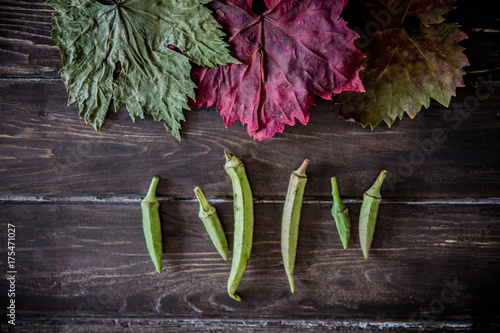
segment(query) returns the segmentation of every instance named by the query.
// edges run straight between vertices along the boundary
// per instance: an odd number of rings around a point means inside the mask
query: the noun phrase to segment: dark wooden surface
[[[316,97],[309,124],[286,128],[285,133],[259,143],[252,140],[239,123],[226,129],[219,114],[212,107],[187,111],[180,143],[149,117],[133,124],[124,110],[110,113],[100,133],[80,121],[76,107],[66,107],[67,94],[57,72],[61,65],[58,51],[50,37],[50,8],[39,1],[0,1],[0,204],[1,330],[16,332],[71,332],[215,330],[219,331],[318,330],[333,329],[354,330],[500,330],[500,132],[500,60],[500,12],[492,9],[495,1],[457,1],[457,9],[446,17],[459,23],[470,38],[463,42],[471,64],[466,77],[467,87],[459,88],[449,110],[434,102],[411,121],[407,116],[390,128],[382,126],[372,131],[337,118],[339,106]],[[255,224],[254,245],[248,268],[238,289],[244,301],[238,303],[227,296],[225,288],[230,265],[217,255],[199,219],[192,189],[199,184],[219,212],[231,248],[233,239],[231,184],[222,167],[224,147],[243,159],[255,197]],[[281,211],[290,173],[306,157],[311,160],[302,215],[295,273],[296,293],[291,296],[282,265],[280,249]],[[164,274],[155,273],[144,243],[139,205],[153,175],[161,176],[159,188],[164,247]],[[363,260],[357,236],[357,222],[362,194],[383,168],[390,174],[382,189],[383,198],[370,260]],[[349,250],[343,251],[330,214],[330,190],[329,177],[338,176],[340,190],[351,211],[354,232]],[[16,224],[16,327],[7,324],[7,223]],[[474,99],[478,91],[484,96],[471,111],[456,118],[450,113]]]

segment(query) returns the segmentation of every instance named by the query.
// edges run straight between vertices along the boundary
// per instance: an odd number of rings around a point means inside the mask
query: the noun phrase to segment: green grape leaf
[[[456,0],[412,0],[414,1],[406,0],[405,1],[399,0],[379,0],[391,14],[397,16],[406,12],[406,16],[411,16],[419,18],[423,24],[427,26],[431,24],[435,24],[444,22],[445,18],[441,16],[454,9],[453,4]]]
[[[52,37],[60,50],[62,57],[61,77],[69,93],[68,104],[76,104],[79,108],[81,117],[98,131],[102,125],[112,100],[116,111],[125,103],[131,118],[135,121],[136,117],[144,118],[144,113],[152,115],[156,121],[164,121],[164,125],[176,138],[180,139],[180,121],[185,120],[182,109],[189,109],[188,98],[194,98],[194,84],[190,79],[191,61],[203,66],[215,66],[238,61],[229,55],[226,43],[222,40],[223,34],[208,8],[202,6],[210,0],[175,0],[167,1],[115,0],[113,5],[102,4],[95,0],[48,0],[47,4],[56,9],[52,21]]]
[[[365,93],[353,92],[343,92],[337,102],[343,104],[340,114],[345,119],[356,121],[365,127],[369,125],[374,128],[383,120],[391,127],[397,117],[402,118],[405,112],[413,119],[424,106],[429,108],[431,97],[448,108],[452,96],[455,96],[456,87],[463,86],[464,66],[468,66],[468,61],[459,42],[467,38],[466,34],[461,31],[456,23],[425,24],[421,20],[419,25],[414,29],[405,28],[405,24],[388,25],[374,34],[366,47],[362,49],[366,56],[361,62],[365,69],[359,73],[365,89]],[[444,11],[440,6],[434,15],[429,9],[429,1],[424,0],[412,2],[406,2],[409,9],[406,14],[418,13],[423,18],[429,19],[425,23],[432,22],[429,18],[440,16]],[[420,3],[425,3],[425,14],[416,7]],[[400,20],[393,20],[401,23],[405,13],[402,11]],[[435,2],[441,6],[442,2]]]

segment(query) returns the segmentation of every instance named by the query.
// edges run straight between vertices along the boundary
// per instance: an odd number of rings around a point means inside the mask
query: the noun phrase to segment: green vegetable
[[[344,248],[347,249],[351,234],[351,230],[350,219],[347,207],[341,201],[337,185],[336,177],[332,177],[331,180],[333,201],[333,205],[331,211],[332,216],[334,217],[339,235]]]
[[[198,65],[214,67],[238,61],[229,55],[226,43],[222,41],[223,34],[209,9],[203,6],[209,0],[173,0],[165,1],[115,0],[113,5],[105,5],[96,0],[48,0],[47,4],[56,9],[52,21],[52,38],[58,46],[62,56],[61,77],[69,93],[68,104],[76,103],[80,110],[80,117],[99,131],[113,99],[115,111],[126,103],[131,118],[135,121],[137,116],[143,118],[145,113],[151,114],[156,121],[165,121],[164,125],[180,141],[180,121],[185,120],[182,109],[189,109],[188,98],[195,98],[194,91],[195,86],[190,77],[191,68],[190,60]],[[171,49],[172,45],[178,48],[181,52]]]
[[[199,187],[195,187],[194,192],[200,204],[199,213],[199,217],[202,221],[214,245],[222,257],[226,260],[228,259],[228,246],[226,237],[215,208],[209,204],[206,198],[203,193]]]
[[[234,198],[234,230],[233,253],[232,264],[227,286],[229,296],[238,301],[241,301],[241,297],[235,293],[238,286],[247,266],[251,251],[253,234],[254,217],[253,210],[253,200],[252,193],[245,171],[243,163],[240,159],[224,150],[226,161],[224,168],[227,173],[231,178]]]
[[[162,244],[161,225],[159,215],[159,203],[156,197],[156,189],[159,181],[159,177],[154,177],[151,183],[147,194],[141,203],[143,222],[143,228],[147,246],[149,253],[158,273],[161,273],[162,269],[161,259],[162,253]]]
[[[305,159],[302,164],[297,170],[293,171],[291,175],[283,212],[281,238],[281,248],[284,266],[289,282],[290,287],[292,294],[295,291],[293,273],[294,266],[296,255],[299,228],[300,216],[304,192],[307,179],[305,171],[309,163],[309,159]]]
[[[365,192],[359,218],[359,234],[361,246],[365,259],[368,259],[370,249],[373,238],[379,205],[381,200],[380,188],[387,174],[386,170],[383,170],[378,177],[370,189]]]

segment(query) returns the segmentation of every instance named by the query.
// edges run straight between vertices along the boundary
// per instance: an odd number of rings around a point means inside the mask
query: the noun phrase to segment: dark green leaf
[[[455,93],[455,88],[463,85],[464,66],[469,65],[466,57],[462,52],[464,48],[457,43],[466,38],[466,34],[460,31],[456,23],[419,24],[416,31],[408,32],[400,20],[394,20],[380,31],[375,33],[367,46],[363,50],[367,57],[361,61],[365,69],[359,73],[366,91],[362,93],[354,92],[343,92],[337,102],[344,104],[340,113],[342,117],[361,123],[364,127],[369,125],[373,128],[384,120],[390,127],[397,117],[402,118],[405,112],[412,118],[416,116],[422,106],[429,107],[431,98],[447,107]],[[419,13],[413,3],[408,14],[418,13],[430,23],[433,19],[440,21],[440,13],[444,11],[441,7],[436,13],[431,13],[427,7]],[[431,4],[426,1],[413,1],[417,4],[423,2],[426,6]],[[398,10],[401,14],[403,18],[405,11]]]

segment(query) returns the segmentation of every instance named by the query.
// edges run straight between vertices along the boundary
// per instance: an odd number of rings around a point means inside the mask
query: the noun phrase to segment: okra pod
[[[224,168],[231,179],[233,192],[234,218],[234,230],[233,253],[232,264],[227,286],[229,296],[238,301],[241,301],[241,297],[235,293],[247,266],[251,251],[252,245],[254,218],[253,209],[253,200],[252,193],[245,171],[243,163],[240,159],[224,150],[226,161]]]
[[[387,174],[386,170],[383,170],[378,177],[370,189],[365,192],[359,218],[359,234],[361,246],[365,259],[368,259],[369,253],[373,238],[380,200],[381,202],[380,188]]]
[[[292,172],[285,201],[282,219],[281,242],[281,248],[284,267],[287,275],[292,294],[295,290],[293,273],[297,246],[299,228],[300,216],[304,192],[307,179],[305,171],[309,163],[309,159],[305,159],[300,167]]]
[[[162,269],[161,256],[162,258],[162,243],[161,226],[159,214],[159,203],[156,197],[156,189],[159,181],[159,177],[155,177],[153,178],[146,196],[141,202],[142,215],[143,221],[143,227],[147,248],[158,273],[161,273]]]
[[[214,245],[222,257],[227,261],[228,255],[228,246],[226,237],[215,208],[209,204],[206,198],[203,193],[199,187],[195,187],[194,192],[198,200],[200,205],[199,212],[199,217],[202,221]]]
[[[351,234],[351,228],[350,219],[347,207],[343,203],[340,198],[336,178],[332,176],[331,181],[332,189],[333,203],[331,211],[332,216],[334,217],[339,235],[344,248],[347,249]]]

